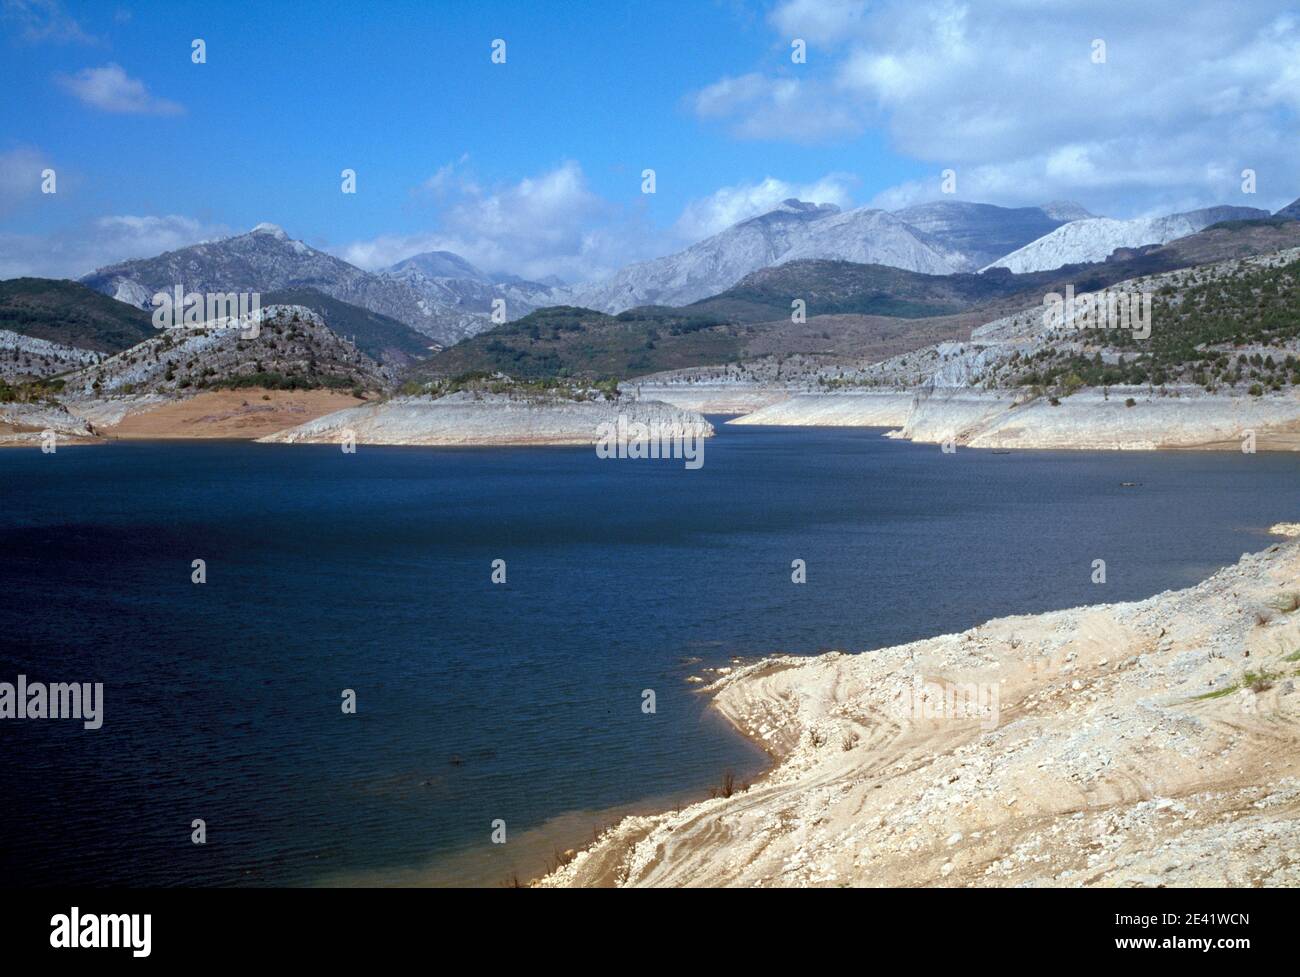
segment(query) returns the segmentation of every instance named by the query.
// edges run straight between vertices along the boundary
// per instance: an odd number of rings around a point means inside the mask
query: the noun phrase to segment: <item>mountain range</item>
[[[545,377],[632,378],[661,371],[739,362],[762,356],[866,359],[870,363],[939,342],[965,340],[974,327],[1040,304],[1044,294],[1074,286],[1081,293],[1176,270],[1300,247],[1300,221],[1272,218],[1225,222],[1166,244],[1118,250],[1102,262],[1077,263],[1046,271],[1014,273],[1002,268],[986,272],[932,275],[879,265],[819,259],[794,260],[759,269],[721,293],[680,308],[644,306],[613,315],[583,308],[559,307],[541,309],[462,342],[414,368],[415,378],[446,377],[475,372],[537,379]],[[790,313],[793,298],[806,301],[807,322],[793,322]]]
[[[420,341],[394,334],[391,323],[399,323],[444,347],[493,328],[492,312],[503,302],[506,321],[514,321],[541,307],[574,306],[614,314],[644,306],[684,306],[724,293],[755,272],[794,262],[837,261],[936,276],[995,270],[1028,273],[1105,260],[1117,251],[1160,245],[1226,220],[1286,220],[1295,204],[1271,218],[1267,211],[1245,207],[1217,207],[1149,219],[1121,220],[1094,216],[1075,203],[1057,202],[1035,207],[1011,208],[959,201],[937,201],[891,212],[867,207],[843,211],[834,206],[789,199],[769,212],[744,220],[675,254],[629,265],[604,281],[569,285],[483,271],[452,251],[434,251],[413,255],[379,271],[367,271],[292,238],[275,224],[259,224],[248,233],[101,268],[80,281],[91,288],[140,309],[149,309],[153,293],[182,285],[188,291],[290,293],[305,304],[303,289],[382,317],[360,329],[368,335],[376,327],[373,352],[403,360],[421,355]]]
[[[772,211],[740,222],[676,254],[628,266],[604,282],[555,290],[555,302],[615,313],[641,305],[684,305],[719,293],[759,269],[791,261],[820,259],[884,265],[927,274],[945,274],[972,270],[1061,226],[1067,217],[1050,215],[1045,208],[1010,208],[959,202],[937,202],[893,212],[864,207],[842,212],[836,206],[789,199]],[[1056,206],[1072,217],[1088,214],[1075,204]]]
[[[180,283],[189,291],[259,291],[264,307],[276,303],[316,319],[393,377],[451,376],[476,370],[536,379],[558,376],[621,377],[768,355],[889,356],[943,339],[960,339],[970,329],[1072,284],[1083,292],[1137,277],[1300,246],[1300,201],[1271,214],[1251,208],[1214,208],[1141,223],[1095,218],[1071,203],[1012,209],[950,200],[889,212],[866,209],[848,211],[792,200],[766,215],[744,221],[676,255],[628,268],[613,279],[640,291],[635,299],[664,294],[654,273],[679,273],[667,292],[676,301],[702,290],[706,297],[680,306],[641,304],[618,313],[552,304],[573,293],[606,286],[567,286],[482,271],[462,257],[443,250],[416,255],[373,273],[294,240],[274,225],[260,225],[246,234],[104,268],[82,281],[19,279],[0,283],[0,358],[13,376],[45,377],[157,338],[148,308],[152,294]],[[194,387],[218,382],[233,364],[203,354]],[[1008,257],[1049,251],[1044,270],[1012,271]],[[1026,238],[1031,239],[980,272],[959,269]],[[508,321],[494,324],[484,310],[505,299]],[[806,303],[807,323],[791,322],[793,300]],[[1210,224],[1165,244],[1141,242]],[[758,266],[716,292],[709,281],[725,281],[752,264]],[[905,261],[936,269],[927,273],[898,266]],[[1058,263],[1080,253],[1105,259]],[[432,329],[448,342],[460,338],[449,350],[433,340]],[[856,259],[803,257],[824,252]]]

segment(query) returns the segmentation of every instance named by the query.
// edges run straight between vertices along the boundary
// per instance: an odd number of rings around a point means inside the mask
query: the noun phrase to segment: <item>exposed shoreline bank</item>
[[[777,656],[738,669],[708,686],[718,712],[774,755],[775,767],[745,792],[703,801],[678,812],[627,818],[537,885],[739,886],[890,885],[1172,886],[1300,884],[1300,750],[1300,543],[1281,543],[1243,559],[1196,586],[1137,601],[997,619],[966,631],[855,655]],[[944,713],[919,703],[917,691],[936,687],[984,694],[998,714]]]
[[[351,436],[357,444],[463,446],[588,445],[596,443],[602,423],[645,424],[667,439],[709,437],[715,432],[703,414],[725,415],[729,425],[886,428],[889,437],[921,443],[1005,450],[1139,450],[1300,451],[1300,393],[1291,391],[1254,396],[1211,395],[1194,389],[1086,388],[1064,398],[1035,397],[1022,390],[979,390],[959,387],[861,388],[827,391],[797,385],[705,383],[646,383],[635,386],[635,395],[612,401],[533,400],[496,396],[397,397],[369,401],[333,391],[225,390],[172,399],[153,395],[78,400],[59,405],[5,405],[0,411],[0,446],[39,446],[44,432],[54,431],[58,445],[118,439],[244,439],[284,443],[339,443]]]
[[[595,401],[454,394],[440,398],[406,397],[366,400],[345,393],[321,389],[300,391],[247,389],[207,391],[183,398],[146,395],[72,401],[65,405],[11,405],[0,411],[0,445],[39,448],[51,431],[56,446],[130,440],[199,441],[217,439],[239,439],[275,443],[356,444],[432,446],[585,446],[622,436],[635,441],[639,436],[661,442],[697,442],[714,434],[714,427],[699,414],[666,404],[633,400]]]
[[[1056,401],[1021,390],[981,390],[959,387],[869,388],[828,391],[801,386],[667,383],[641,386],[642,395],[701,412],[733,415],[727,424],[824,427],[884,427],[894,429],[890,436],[921,443],[980,448],[1066,450],[1213,450],[1300,451],[1300,395],[1289,392],[1258,397],[1211,395],[1192,388],[1155,392],[1145,387],[1086,388]]]

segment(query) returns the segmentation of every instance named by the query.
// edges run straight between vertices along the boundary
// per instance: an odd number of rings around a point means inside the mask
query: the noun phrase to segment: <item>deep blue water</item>
[[[515,838],[561,813],[702,792],[727,767],[753,772],[762,764],[754,749],[724,728],[684,679],[733,655],[869,648],[965,628],[993,616],[1145,596],[1192,583],[1266,543],[1265,526],[1297,517],[1299,457],[1221,453],[940,452],[938,448],[883,440],[873,430],[720,428],[697,472],[671,461],[599,460],[590,449],[444,449],[265,445],[246,443],[139,443],[0,452],[0,680],[105,682],[105,725],[93,732],[74,722],[0,720],[0,883],[301,884],[395,873],[468,851],[492,858],[491,820],[502,818]],[[191,819],[206,819],[208,844],[190,844]],[[342,689],[358,692],[358,715],[341,714]],[[1090,583],[1092,559],[1107,560],[1108,583]],[[490,562],[506,559],[508,583],[491,584]],[[207,584],[190,583],[193,559],[207,560]],[[790,562],[807,560],[808,583],[792,584]],[[644,688],[657,690],[657,715],[641,713]]]

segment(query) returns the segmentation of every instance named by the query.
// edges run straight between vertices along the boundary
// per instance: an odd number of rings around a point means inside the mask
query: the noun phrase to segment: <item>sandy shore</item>
[[[1300,543],[1280,543],[1227,568],[1196,587],[1133,602],[998,619],[968,631],[866,653],[774,658],[738,669],[710,686],[717,709],[772,754],[774,769],[747,791],[694,804],[678,812],[627,818],[538,884],[549,886],[1300,886],[1300,611]]]
[[[250,388],[206,392],[187,399],[158,401],[142,405],[143,409],[127,411],[115,422],[96,427],[96,431],[107,437],[129,439],[255,439],[364,402],[347,394],[326,390],[290,391]]]

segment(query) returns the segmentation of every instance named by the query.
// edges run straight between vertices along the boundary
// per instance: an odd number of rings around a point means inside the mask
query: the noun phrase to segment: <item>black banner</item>
[[[75,964],[97,967],[108,962],[135,966],[283,961],[332,963],[375,961],[377,953],[438,954],[497,933],[484,947],[490,956],[554,954],[565,943],[580,952],[638,953],[647,948],[646,939],[717,940],[742,957],[755,949],[755,933],[807,947],[811,960],[835,948],[863,958],[918,954],[973,962],[1030,953],[1054,953],[1072,963],[1104,958],[1185,963],[1197,956],[1223,966],[1283,953],[1293,932],[1294,900],[1278,890],[987,890],[845,890],[802,892],[504,892],[500,890],[212,890],[83,890],[9,892],[0,932],[6,959],[51,963],[64,956]]]

